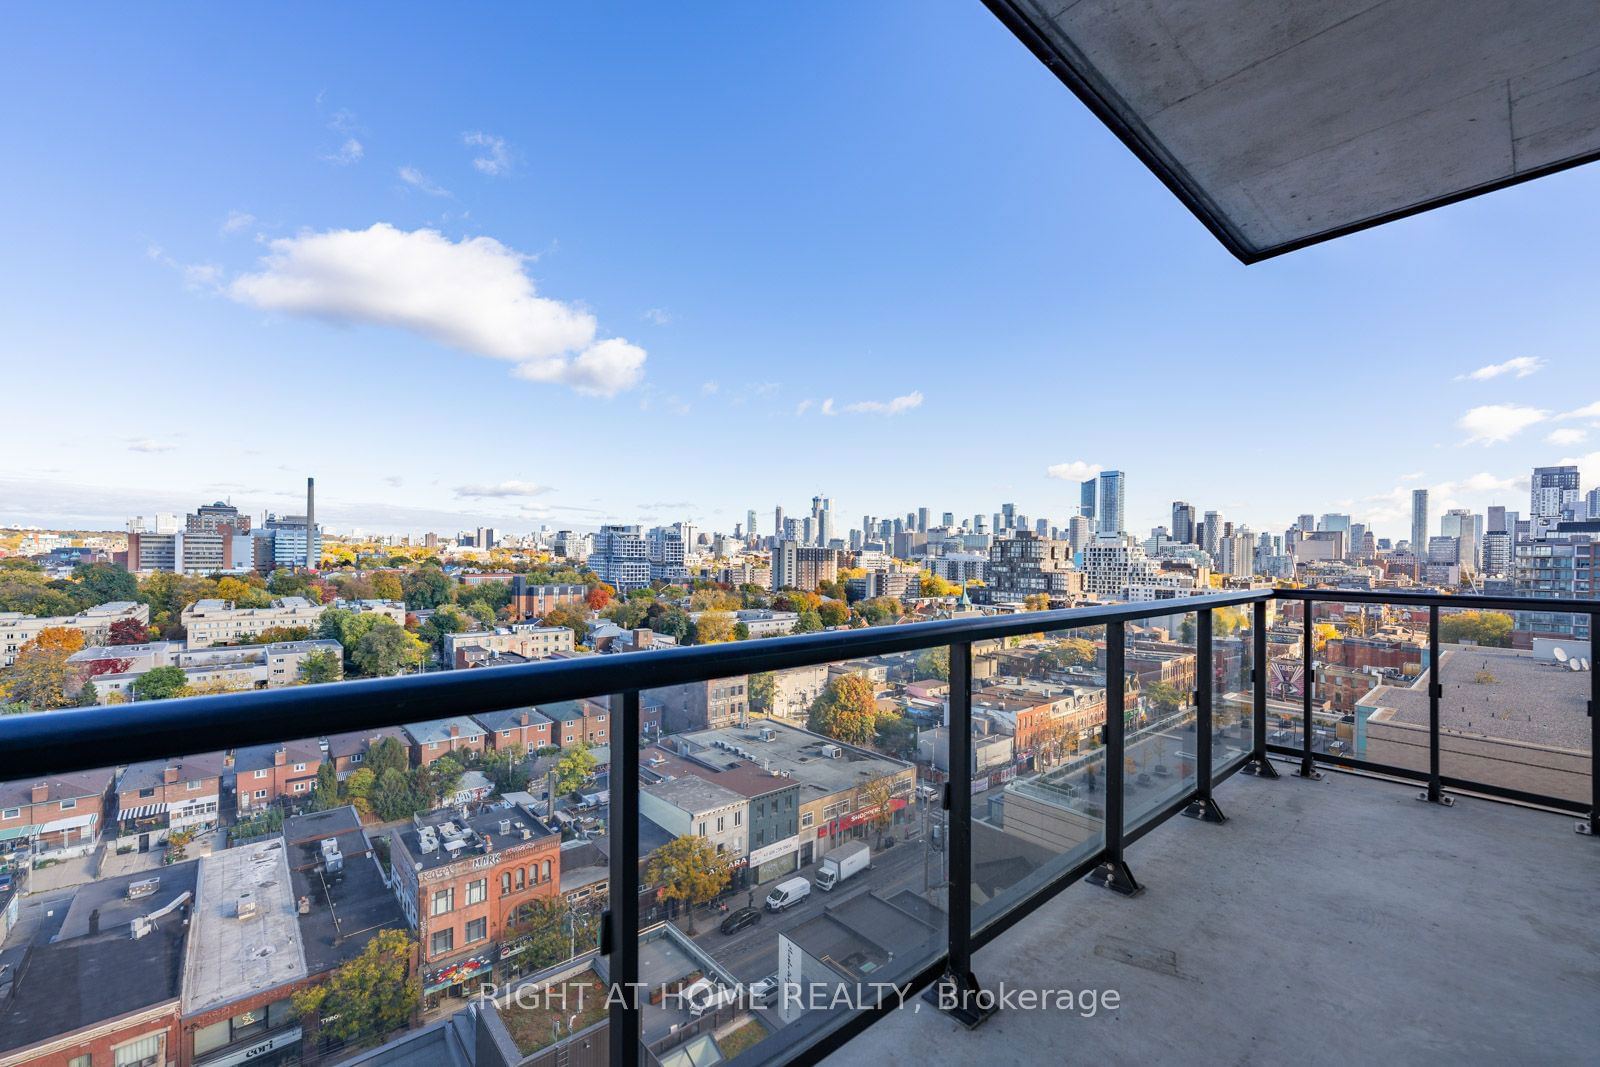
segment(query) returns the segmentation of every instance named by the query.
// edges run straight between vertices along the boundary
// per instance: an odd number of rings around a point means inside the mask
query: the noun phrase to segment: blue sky
[[[224,496],[253,511],[292,508],[308,473],[318,476],[319,514],[336,526],[415,532],[490,523],[509,529],[687,518],[718,527],[826,492],[847,522],[926,506],[970,516],[1014,499],[1025,513],[1064,521],[1077,502],[1076,474],[1100,466],[1127,472],[1130,529],[1163,522],[1175,497],[1273,531],[1303,512],[1347,511],[1405,537],[1409,488],[1435,487],[1436,506],[1522,505],[1528,467],[1575,457],[1600,481],[1600,399],[1597,168],[1581,169],[1249,268],[1241,267],[973,0],[775,5],[293,6],[253,11],[104,7],[13,12],[0,39],[0,136],[12,151],[0,177],[0,305],[10,463],[0,469],[0,522],[107,525]],[[1488,379],[1468,374],[1522,359]]]

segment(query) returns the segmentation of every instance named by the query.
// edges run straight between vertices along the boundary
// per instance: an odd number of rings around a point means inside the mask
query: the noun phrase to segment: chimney
[[[313,559],[315,535],[314,494],[314,477],[307,477],[306,531],[307,544],[306,555],[306,566],[308,570],[315,570],[321,561]]]
[[[234,767],[235,759],[233,752],[225,752],[223,758],[223,765],[225,769],[230,769]]]
[[[460,728],[458,724],[451,723],[450,728],[450,735],[453,740],[460,736]]]
[[[163,784],[175,784],[178,780],[178,776],[179,772],[177,766],[168,766],[163,769]]]
[[[31,792],[31,803],[43,803],[48,797],[48,783],[40,782],[33,785]]]
[[[273,754],[273,760],[274,766],[283,766],[286,762],[286,750],[282,747],[278,747]]]
[[[530,724],[530,716],[528,711],[525,708],[520,714],[520,725],[527,726]]]

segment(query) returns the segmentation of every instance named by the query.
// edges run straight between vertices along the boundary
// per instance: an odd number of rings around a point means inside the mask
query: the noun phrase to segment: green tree
[[[135,696],[140,700],[156,700],[183,696],[187,688],[187,677],[182,669],[174,666],[161,666],[149,670],[134,680],[132,687]]]
[[[464,767],[455,754],[449,754],[436,761],[429,769],[432,775],[432,787],[431,800],[433,804],[443,803],[459,789],[464,772]]]
[[[420,810],[426,810],[434,806],[430,798],[420,798],[415,795],[409,775],[402,769],[386,768],[377,774],[372,784],[368,798],[369,809],[381,820],[390,821],[406,817]]]
[[[391,676],[421,663],[426,648],[416,637],[391,620],[381,619],[360,639],[351,655],[352,663],[362,674],[373,677]]]
[[[366,759],[367,766],[377,775],[386,770],[395,770],[404,774],[409,768],[409,758],[404,745],[394,736],[384,736],[368,753]]]
[[[406,606],[413,610],[435,608],[450,602],[454,591],[452,581],[437,566],[426,565],[405,574],[401,581]]]
[[[1164,682],[1154,682],[1145,687],[1143,695],[1159,713],[1166,715],[1176,712],[1184,704],[1184,697],[1176,687]]]
[[[950,676],[950,650],[948,646],[938,646],[924,650],[918,656],[915,663],[915,674],[918,679],[936,679],[948,681]]]
[[[303,684],[317,684],[336,681],[342,677],[343,669],[340,657],[328,649],[310,653],[301,660],[297,669],[297,680]]]
[[[134,601],[138,594],[137,579],[125,569],[110,563],[82,563],[74,569],[73,577],[84,589],[93,604],[117,601]]]
[[[665,605],[657,601],[647,612],[646,624],[652,631],[670,636],[682,643],[687,643],[692,631],[692,623],[687,613],[681,608],[674,605]]]
[[[349,1044],[372,1042],[409,1024],[420,1002],[420,981],[411,964],[414,954],[414,944],[404,930],[382,929],[367,944],[361,955],[336,969],[325,982],[294,993],[292,1006],[305,1027],[319,1030],[324,1037]]]
[[[1494,647],[1510,647],[1513,622],[1512,616],[1501,612],[1479,611],[1440,612],[1440,639],[1442,643],[1456,643],[1470,641],[1480,645]]]
[[[317,782],[312,799],[312,810],[326,810],[339,806],[340,800],[340,787],[333,759],[329,758],[323,760],[319,766],[317,776]]]
[[[749,675],[747,691],[751,710],[763,714],[770,714],[773,708],[775,697],[775,673],[770,671]]]
[[[897,714],[884,714],[879,717],[876,729],[876,750],[906,761],[914,761],[917,753],[917,728],[915,722],[906,716]]]
[[[820,623],[825,627],[831,627],[843,625],[849,621],[851,613],[847,605],[841,600],[836,599],[824,601],[817,611]]]
[[[558,795],[570,794],[580,788],[592,775],[597,765],[597,761],[584,742],[579,741],[564,751],[557,763],[556,769],[557,777],[556,788]]]
[[[711,900],[721,892],[728,883],[729,870],[708,840],[696,834],[676,838],[656,850],[648,861],[645,877],[648,885],[658,886],[661,898],[682,902],[688,914],[688,933],[695,934],[693,908]]]
[[[545,613],[542,621],[545,626],[564,626],[574,631],[574,644],[583,644],[588,636],[589,614],[587,608],[574,605],[557,605]]]
[[[862,675],[846,674],[834,678],[812,704],[808,716],[808,727],[814,732],[821,733],[847,743],[861,746],[870,745],[876,736],[879,713],[872,685]]]
[[[588,917],[572,913],[562,899],[543,899],[524,902],[514,911],[504,942],[527,942],[518,961],[519,966],[537,970],[565,961],[574,945],[584,948],[589,943],[579,930],[573,930],[571,924],[576,921],[582,927]]]
[[[823,623],[818,611],[810,608],[799,612],[792,633],[799,634],[817,632],[823,630]]]
[[[513,745],[508,748],[491,750],[483,757],[482,770],[491,780],[497,793],[521,791],[527,788],[529,780],[525,749],[520,745]]]

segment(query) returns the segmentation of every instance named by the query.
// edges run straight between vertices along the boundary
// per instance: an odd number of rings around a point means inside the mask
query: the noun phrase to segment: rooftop
[[[159,888],[153,896],[127,900],[128,885],[153,876],[148,872],[91,882],[76,890],[57,926],[47,919],[36,928],[31,943],[16,945],[0,953],[0,965],[8,965],[15,977],[9,997],[0,994],[0,1051],[24,1047],[106,1019],[177,1000],[180,994],[185,937],[188,928],[181,907],[154,921],[154,930],[138,940],[131,936],[131,920],[168,906],[195,889],[198,861],[162,867]]]
[[[386,885],[354,808],[343,807],[286,818],[283,828],[294,898],[307,901],[308,910],[297,917],[308,971],[312,974],[322,973],[360,955],[377,931],[388,928],[407,929],[407,922],[394,894]],[[332,838],[342,859],[338,870],[329,870],[324,860],[322,841]]]
[[[743,803],[745,798],[742,794],[701,778],[690,776],[685,776],[643,786],[643,791],[671,804],[693,815]]]
[[[254,993],[287,984],[307,975],[306,957],[301,943],[284,839],[277,838],[218,851],[200,861],[201,868],[185,972],[183,1014],[192,1015],[231,1003]]]
[[[483,737],[485,729],[470,717],[464,716],[451,717],[406,724],[402,727],[407,734],[416,744],[442,743],[451,740],[452,736],[462,739]],[[452,727],[457,731],[453,736]]]
[[[556,835],[518,804],[507,807],[490,807],[464,817],[456,809],[440,809],[417,817],[417,824],[400,831],[397,835],[419,870],[430,870],[448,865],[467,855],[487,855],[499,847]],[[430,839],[437,842],[436,846],[425,851],[421,834],[422,827],[432,828]],[[509,828],[501,829],[508,822]]]
[[[1440,724],[1442,730],[1573,749],[1588,749],[1590,726],[1587,711],[1591,682],[1589,672],[1573,672],[1550,660],[1541,660],[1528,651],[1452,644],[1442,649],[1440,659]],[[1393,708],[1393,721],[1426,728],[1429,720],[1428,675],[1424,673],[1408,686],[1380,686],[1361,700],[1361,705]]]
[[[802,803],[819,795],[854,788],[866,780],[907,768],[912,765],[879,754],[839,743],[829,738],[774,719],[753,719],[747,727],[736,726],[687,732],[676,736],[700,747],[698,754],[704,755],[717,749],[717,741],[729,747],[723,751],[736,756],[742,750],[767,763],[771,769],[788,773],[802,784]],[[837,759],[824,754],[825,746],[832,746],[841,752]],[[764,739],[760,731],[770,729],[770,738]]]
[[[169,767],[177,770],[177,782],[184,782],[219,778],[223,772],[224,755],[220,752],[196,756],[190,756],[168,761],[149,761],[128,765],[116,782],[116,788],[119,793],[149,788],[159,788],[165,783],[164,774]]]

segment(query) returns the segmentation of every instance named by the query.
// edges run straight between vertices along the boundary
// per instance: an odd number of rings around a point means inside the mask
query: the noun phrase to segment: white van
[[[809,896],[812,888],[810,881],[803,877],[795,877],[779,883],[769,894],[765,901],[766,909],[772,912],[780,912],[802,901]]]

